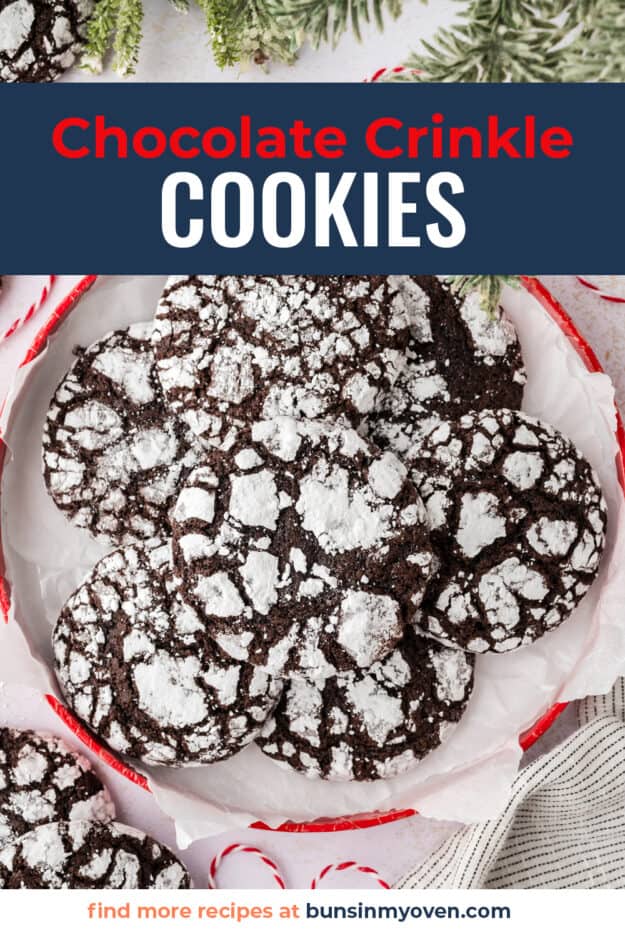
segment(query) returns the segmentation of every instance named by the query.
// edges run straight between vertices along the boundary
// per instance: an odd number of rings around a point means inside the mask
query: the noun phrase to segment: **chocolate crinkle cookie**
[[[71,748],[61,739],[46,733],[39,733],[0,727],[0,843],[24,834],[34,826],[60,820],[78,820],[111,821],[115,816],[115,807],[108,792],[85,757]]]
[[[374,409],[363,428],[380,447],[389,448],[406,460],[418,452],[423,438],[442,420],[456,419],[469,410],[492,408],[518,409],[521,405],[526,376],[519,341],[514,327],[501,309],[491,314],[482,306],[478,292],[459,299],[441,279],[431,276],[412,277],[411,333],[407,348],[407,363],[391,390]]]
[[[0,0],[0,82],[49,82],[56,79],[74,64],[85,42],[88,22],[95,5],[95,0]]]
[[[423,441],[419,457],[413,462],[411,475],[423,497],[430,522],[432,538],[440,563],[428,586],[420,615],[416,619],[418,627],[443,642],[473,652],[505,652],[532,642],[561,623],[574,610],[596,577],[605,541],[606,507],[594,470],[572,442],[548,424],[519,412],[504,409],[469,413],[456,422],[441,422]]]
[[[203,459],[203,448],[186,426],[166,410],[149,341],[151,324],[137,324],[125,329],[112,332],[86,349],[78,351],[78,358],[57,389],[48,412],[43,435],[44,480],[48,491],[57,506],[73,523],[108,543],[123,544],[136,540],[159,539],[170,536],[169,513],[184,475]]]
[[[277,676],[305,672],[319,677],[358,666],[365,667],[387,654],[402,637],[406,622],[418,611],[433,561],[423,504],[402,463],[391,453],[382,453],[348,427],[283,417],[256,423],[226,453],[216,448],[207,453],[206,464],[188,476],[172,514],[174,566],[179,590],[224,651],[235,658],[251,662]]]
[[[192,885],[187,870],[169,849],[142,832],[118,823],[101,824],[84,821],[50,823],[39,827],[0,848],[0,889],[187,889]]]
[[[340,419],[357,426],[391,386],[405,363],[405,349],[409,334],[409,295],[404,288],[407,278],[387,276],[190,276],[169,278],[155,316],[153,342],[160,378],[169,405],[205,442],[228,447],[240,427],[247,427],[251,422],[283,415],[312,419]]]
[[[170,544],[164,543],[149,549],[132,545],[105,556],[63,607],[52,638],[59,682],[74,713],[111,748],[149,764],[188,765],[214,762],[235,754],[256,736],[276,705],[283,686],[250,664],[228,659],[210,637],[191,608],[182,602],[172,583]]]
[[[473,689],[473,658],[459,650],[444,648],[437,643],[414,635],[408,635],[391,654],[368,669],[359,669],[332,677],[323,682],[294,679],[288,685],[280,704],[257,742],[265,754],[310,777],[341,781],[368,781],[392,777],[413,767],[447,737],[464,712]]]

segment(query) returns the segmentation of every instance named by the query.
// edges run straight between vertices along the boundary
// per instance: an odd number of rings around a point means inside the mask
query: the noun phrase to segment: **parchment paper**
[[[625,550],[624,501],[617,477],[613,389],[608,376],[589,373],[557,325],[525,290],[506,290],[503,304],[519,331],[529,375],[523,409],[548,421],[573,439],[598,472],[609,508],[608,544],[598,580],[572,616],[561,628],[529,647],[504,655],[481,656],[478,661],[475,692],[463,719],[449,739],[415,769],[390,781],[337,783],[307,779],[271,761],[253,745],[229,761],[203,768],[150,770],[150,784],[160,805],[176,822],[181,847],[200,837],[261,820],[273,826],[285,820],[301,821],[393,808],[414,808],[424,815],[467,823],[495,816],[504,806],[521,754],[517,737],[555,702],[608,691],[617,677],[625,672]],[[41,433],[47,406],[55,388],[72,361],[72,348],[92,342],[108,330],[151,318],[164,278],[102,278],[69,316],[38,361],[20,372],[2,417],[2,433],[10,449],[2,481],[2,538],[13,599],[9,622],[1,631],[0,681],[28,684],[59,695],[52,669],[50,637],[54,621],[65,599],[107,549],[68,523],[46,494],[41,475]]]

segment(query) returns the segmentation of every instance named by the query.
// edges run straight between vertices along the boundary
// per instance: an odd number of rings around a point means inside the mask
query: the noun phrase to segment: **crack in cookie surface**
[[[95,5],[96,0],[0,0],[0,82],[46,82],[53,81],[74,64],[86,40],[87,24]]]
[[[411,333],[407,348],[407,362],[394,385],[366,420],[364,430],[382,448],[389,448],[406,460],[417,454],[422,441],[441,420],[456,419],[467,411],[494,408],[518,409],[521,405],[526,376],[520,345],[514,328],[501,309],[490,315],[481,304],[479,294],[473,292],[463,299],[456,297],[445,283],[433,276],[414,276],[412,280],[412,302],[410,306]]]
[[[44,480],[48,491],[57,506],[74,524],[88,530],[101,540],[115,544],[162,538],[170,536],[169,513],[185,473],[203,460],[203,447],[184,424],[168,413],[164,402],[149,340],[151,324],[137,324],[125,329],[110,333],[84,350],[78,350],[78,358],[55,392],[46,420],[43,437]]]
[[[309,681],[296,678],[289,683],[278,707],[257,742],[265,754],[310,777],[340,781],[390,778],[415,766],[446,739],[464,712],[473,689],[473,658],[459,650],[444,648],[433,641],[409,634],[389,655],[368,669],[358,669],[331,677],[325,681]]]
[[[606,507],[595,472],[573,443],[552,427],[519,411],[501,410],[468,413],[457,422],[442,422],[424,439],[419,456],[412,462],[411,475],[423,497],[430,521],[432,539],[440,561],[429,585],[417,625],[437,638],[473,652],[506,651],[530,643],[562,623],[579,603],[596,578],[604,546],[607,520]]]
[[[188,889],[191,885],[188,871],[169,849],[144,833],[120,823],[100,824],[84,821],[53,823],[41,826],[0,848],[0,889]]]
[[[109,793],[84,756],[72,749],[61,739],[50,734],[0,727],[0,844],[25,833],[34,826],[60,820],[91,820],[105,822],[115,818],[115,808]]]
[[[214,448],[207,455],[206,464],[189,475],[172,514],[174,563],[179,590],[226,653],[280,675],[304,672],[318,676],[373,663],[390,651],[403,635],[405,620],[418,610],[433,560],[422,503],[401,462],[392,453],[382,453],[349,428],[285,417],[257,423],[226,452]]]
[[[276,705],[283,685],[250,664],[229,659],[211,639],[195,614],[181,599],[173,585],[170,544],[164,543],[149,549],[132,545],[104,557],[64,606],[52,636],[57,672],[63,692],[77,716],[114,750],[153,765],[193,765],[218,761],[238,752],[254,738]]]
[[[169,278],[155,317],[153,343],[163,389],[170,406],[202,439],[219,446],[229,446],[237,428],[248,427],[251,422],[283,415],[312,419],[340,419],[356,426],[392,385],[405,362],[405,349],[409,332],[409,302],[402,277],[316,276],[194,276]]]

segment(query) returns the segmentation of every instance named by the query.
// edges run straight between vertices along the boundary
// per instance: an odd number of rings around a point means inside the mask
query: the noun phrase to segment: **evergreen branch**
[[[463,6],[455,26],[440,28],[431,41],[422,41],[419,50],[406,61],[406,67],[417,72],[389,76],[386,80],[460,82],[625,81],[625,13],[622,0],[458,0]]]
[[[518,288],[520,284],[520,277],[508,275],[458,275],[446,277],[453,291],[460,296],[464,296],[471,292],[478,291],[483,305],[490,314],[494,314],[499,306],[503,289],[506,285]]]
[[[82,59],[82,67],[94,72],[101,71],[103,60],[109,48],[115,30],[120,0],[99,0],[88,25],[87,34],[87,39]]]
[[[94,72],[101,72],[103,60],[112,47],[115,54],[114,68],[121,74],[126,76],[134,73],[138,60],[142,32],[143,0],[96,0],[94,11],[88,23],[86,43],[81,66]],[[170,0],[173,6],[180,11],[187,11],[189,7],[189,0]]]
[[[554,81],[557,61],[556,46],[560,40],[560,30],[554,17],[545,15],[544,4],[536,0],[468,0],[464,5],[457,24],[452,27],[439,29],[432,41],[421,43],[421,51],[415,54],[405,63],[408,68],[417,70],[417,75],[402,75],[403,80],[457,82]]]
[[[278,59],[292,64],[303,39],[288,23],[281,24],[271,13],[267,0],[196,0],[204,12],[216,64],[221,68],[234,65],[242,61],[250,60],[258,64],[263,64],[270,59]]]
[[[585,0],[584,4],[585,12],[579,33],[569,46],[563,50],[562,81],[605,82],[625,82],[625,10],[622,0]]]
[[[385,80],[458,82],[625,81],[625,0],[456,0],[460,13],[454,26],[440,28],[431,41],[422,41],[416,53],[405,64],[410,71],[389,76]],[[360,39],[364,23],[374,23],[381,30],[385,16],[398,17],[404,0],[196,0],[205,16],[215,59],[220,68],[248,61],[262,64],[271,59],[293,62],[302,43],[308,38],[315,47],[326,41],[334,46],[349,28]],[[95,10],[89,23],[84,65],[98,70],[114,36],[117,68],[125,74],[133,73],[137,62],[144,0],[96,0]],[[187,10],[191,0],[169,0],[176,9]]]
[[[241,53],[241,35],[240,24],[242,3],[229,0],[197,0],[198,5],[204,13],[208,32],[211,39],[213,53],[216,62],[220,68],[233,64],[239,60]]]
[[[362,23],[374,22],[381,31],[383,29],[385,11],[394,20],[402,12],[403,0],[268,0],[267,9],[273,17],[280,19],[293,30],[306,35],[315,49],[324,42],[330,42],[334,47],[347,29],[351,27],[358,40],[362,39]]]
[[[117,18],[114,46],[115,58],[115,69],[124,76],[134,74],[137,65],[142,32],[143,9],[142,0],[119,0],[119,10]]]

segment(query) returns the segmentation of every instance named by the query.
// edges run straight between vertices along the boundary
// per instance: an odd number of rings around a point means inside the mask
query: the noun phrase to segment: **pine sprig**
[[[489,313],[494,314],[499,306],[503,289],[506,285],[518,288],[520,284],[520,277],[508,275],[457,275],[446,278],[450,284],[452,290],[460,296],[476,291],[480,294],[482,304]]]
[[[403,0],[268,0],[267,6],[272,16],[279,19],[293,30],[305,35],[315,48],[326,42],[336,45],[343,34],[351,27],[357,39],[361,39],[363,24],[374,22],[379,29],[383,30],[385,13],[393,19],[398,17],[402,10]]]
[[[419,49],[404,63],[410,71],[389,77],[387,80],[459,82],[625,81],[625,11],[622,0],[456,0],[462,4],[457,23],[450,27],[440,28],[431,41],[422,41]]]
[[[142,0],[120,0],[116,26],[114,45],[115,59],[115,68],[123,76],[134,74],[137,65],[142,32],[143,9]]]
[[[560,29],[555,19],[545,15],[544,3],[527,0],[470,0],[464,3],[456,25],[439,29],[432,41],[422,41],[420,50],[405,63],[408,68],[417,71],[412,75],[401,74],[403,80],[462,82],[553,81],[557,58],[556,47],[560,40]]]
[[[342,35],[351,28],[357,38],[361,38],[363,24],[374,22],[379,29],[383,28],[385,15],[395,18],[401,13],[404,0],[194,0],[204,13],[215,62],[221,68],[251,61],[261,65],[270,60],[294,63],[300,48],[307,39],[316,47],[326,41],[335,46]],[[141,34],[143,0],[96,0],[96,6],[90,22],[84,60],[84,66],[98,72],[112,42],[115,52],[115,68],[123,74],[133,74],[137,64]],[[169,0],[177,10],[188,11],[190,0]]]
[[[119,0],[99,0],[93,15],[90,20],[88,25],[86,46],[83,54],[82,63],[84,67],[93,72],[101,71],[104,58],[109,48],[115,30],[119,7]]]
[[[576,37],[564,51],[562,70],[562,81],[605,82],[625,82],[625,8],[623,0],[584,0],[580,14],[581,29]]]
[[[143,14],[143,0],[98,0],[95,9],[88,26],[86,46],[83,54],[82,63],[83,67],[95,72],[101,71],[103,60],[112,45],[115,54],[114,67],[120,74],[126,76],[134,73],[138,60]]]
[[[457,0],[459,14],[455,25],[439,29],[432,40],[425,41],[405,64],[410,71],[391,76],[386,80],[462,82],[585,81],[625,81],[625,0]],[[381,30],[386,17],[397,18],[405,0],[194,0],[204,12],[215,59],[220,68],[250,61],[262,64],[271,59],[293,63],[302,44],[308,39],[315,48],[326,41],[334,46],[349,28],[360,39],[364,23],[374,23]],[[145,0],[97,0],[90,23],[84,65],[98,71],[103,59],[113,42],[117,70],[130,75],[136,68],[141,33],[142,12]],[[169,0],[176,9],[187,11],[192,0]]]
[[[221,68],[234,65],[243,61],[252,61],[258,64],[263,64],[270,59],[281,60],[292,64],[302,40],[290,22],[282,22],[273,17],[268,0],[196,0],[204,13],[216,64]]]

